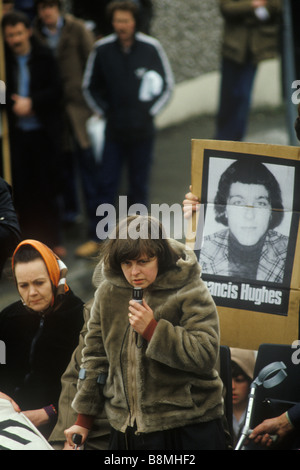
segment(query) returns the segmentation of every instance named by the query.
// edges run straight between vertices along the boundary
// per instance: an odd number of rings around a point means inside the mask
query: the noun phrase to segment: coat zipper
[[[26,383],[29,379],[32,373],[32,369],[35,351],[36,344],[38,340],[42,333],[44,325],[44,316],[45,315],[41,316],[38,329],[31,343],[30,351],[29,356],[29,371],[26,375],[24,379],[24,383]]]
[[[42,333],[44,325],[44,317],[43,315],[40,319],[39,326],[38,330],[33,339],[31,345],[29,357],[29,362],[30,366],[32,366],[35,350],[36,344],[38,340]]]

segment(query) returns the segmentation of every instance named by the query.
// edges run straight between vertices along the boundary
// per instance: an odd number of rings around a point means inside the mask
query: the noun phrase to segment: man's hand
[[[76,434],[80,434],[82,437],[81,445],[82,444],[86,441],[89,433],[89,430],[81,426],[77,425],[74,425],[69,428],[64,431],[64,432],[67,442],[65,445],[63,450],[70,450],[70,447],[74,449],[75,445],[72,440],[73,435]]]
[[[21,410],[19,406],[18,406],[16,402],[7,395],[1,392],[0,393],[0,398],[3,399],[8,400],[12,404],[15,411],[17,412],[21,412]]]
[[[31,98],[25,97],[15,94],[14,93],[11,97],[14,102],[14,104],[12,108],[14,113],[19,117],[25,117],[33,115],[32,102]]]
[[[255,9],[261,7],[266,7],[267,3],[267,0],[253,0],[252,3],[253,8]]]
[[[189,192],[185,195],[185,199],[183,201],[183,206],[184,218],[189,219],[195,211],[199,210],[200,205],[198,197],[191,192],[191,185],[190,187],[190,192]]]
[[[272,445],[273,441],[270,435],[274,435],[278,436],[278,441],[282,440],[282,439],[294,429],[292,425],[289,421],[285,413],[276,418],[268,419],[264,421],[256,427],[253,430],[249,437],[252,440],[256,443],[268,447]]]

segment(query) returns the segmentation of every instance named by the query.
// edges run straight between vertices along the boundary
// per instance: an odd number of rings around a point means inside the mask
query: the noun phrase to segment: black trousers
[[[44,129],[26,132],[16,129],[12,135],[11,144],[12,166],[14,203],[18,216],[23,238],[33,238],[41,241],[51,248],[60,244],[61,239],[60,224],[60,217],[58,199],[58,185],[60,168],[58,164],[58,156],[57,151],[51,141]]]
[[[174,451],[197,450],[226,450],[225,434],[222,425],[221,420],[215,420],[205,423],[199,423],[163,431],[159,431],[150,433],[136,434],[136,427],[128,427],[125,433],[120,432],[113,429],[111,431],[109,450],[170,450]]]

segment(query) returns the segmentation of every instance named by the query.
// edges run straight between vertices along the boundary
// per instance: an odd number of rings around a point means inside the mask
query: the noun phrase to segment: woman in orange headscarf
[[[12,258],[12,269],[17,288],[21,299],[7,307],[0,314],[0,340],[4,341],[6,348],[6,365],[0,366],[0,391],[12,399],[43,434],[47,436],[52,429],[56,421],[57,409],[61,386],[60,379],[70,360],[73,351],[77,345],[80,330],[83,324],[83,302],[72,293],[66,281],[67,268],[61,260],[44,244],[35,240],[25,240],[17,246]]]

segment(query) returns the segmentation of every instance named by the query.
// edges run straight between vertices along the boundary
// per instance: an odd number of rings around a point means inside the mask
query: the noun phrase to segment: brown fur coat
[[[106,413],[112,427],[124,432],[134,417],[138,432],[150,432],[178,427],[193,423],[209,421],[223,416],[222,383],[215,368],[219,349],[219,324],[215,305],[206,287],[200,277],[200,268],[194,253],[179,242],[171,241],[181,257],[177,263],[177,268],[157,277],[154,283],[144,291],[145,300],[152,309],[158,324],[149,343],[140,336],[135,344],[135,335],[128,321],[128,304],[131,297],[132,289],[123,276],[117,276],[102,266],[98,266],[97,271],[102,270],[103,277],[96,292],[84,348],[82,367],[86,378],[78,380],[78,391],[73,402],[74,409],[79,413],[95,416],[105,404]],[[97,385],[98,374],[103,385]]]

